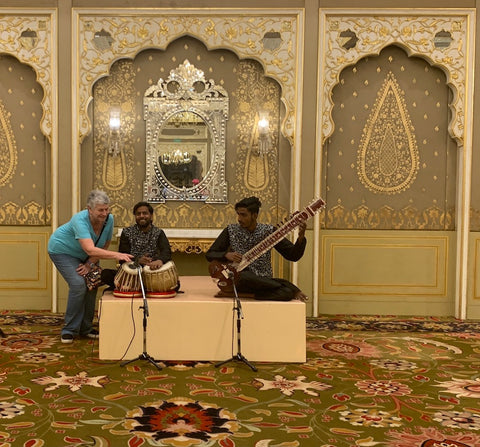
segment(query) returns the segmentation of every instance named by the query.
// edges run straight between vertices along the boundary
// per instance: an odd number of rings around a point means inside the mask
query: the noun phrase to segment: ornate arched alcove
[[[169,44],[165,50],[145,49],[132,58],[122,58],[113,63],[108,74],[95,82],[88,114],[93,129],[81,143],[82,182],[106,190],[113,202],[117,226],[129,225],[131,218],[131,209],[142,193],[142,182],[146,179],[143,193],[156,186],[152,172],[161,166],[157,157],[160,146],[168,148],[170,153],[178,147],[201,160],[206,181],[198,183],[198,189],[190,184],[175,183],[189,163],[161,167],[163,174],[171,176],[160,183],[168,188],[173,201],[146,199],[155,204],[156,221],[165,228],[190,229],[219,227],[234,219],[233,203],[248,195],[258,194],[262,197],[264,221],[276,223],[286,215],[289,202],[289,190],[283,183],[289,183],[291,147],[289,141],[281,135],[280,128],[285,111],[281,101],[281,90],[277,81],[266,76],[260,63],[251,59],[239,59],[232,51],[225,49],[208,50],[202,42],[190,36],[182,36]],[[228,112],[223,123],[217,113],[210,115],[216,106],[208,101],[199,101],[200,96],[193,100],[184,98],[185,92],[169,93],[164,91],[176,78],[190,87],[187,72],[195,72],[194,79],[209,80],[210,85],[218,85],[223,97],[227,94],[228,102],[222,101],[222,114]],[[209,177],[215,175],[215,170],[223,170],[227,164],[229,169],[224,174],[228,185],[229,203],[215,207],[208,196],[197,193],[211,184]],[[201,152],[203,135],[221,130],[223,126],[227,127],[217,137],[227,135],[227,147],[217,151],[224,159],[211,164]],[[197,137],[179,137],[187,124],[177,120],[189,118],[176,113],[183,107],[191,108],[209,126],[196,129]],[[270,139],[268,153],[260,155],[257,141],[258,110],[268,113]],[[109,117],[114,108],[120,125],[114,136],[109,128]],[[152,109],[158,110],[157,116],[152,121]],[[113,149],[111,138],[119,141]],[[165,133],[159,139],[159,131],[164,129]],[[151,92],[160,97],[151,99]],[[162,98],[171,98],[162,105]],[[171,121],[164,127],[166,117]],[[180,201],[176,194],[183,194]]]
[[[12,55],[21,62],[30,66],[35,70],[37,81],[43,88],[44,94],[42,102],[43,114],[41,121],[41,129],[44,135],[52,142],[56,107],[55,103],[56,99],[55,85],[56,81],[56,41],[54,41],[56,25],[56,11],[47,9],[29,10],[28,14],[17,11],[0,8],[0,25],[2,29],[2,38],[0,42],[0,52]]]
[[[451,117],[449,106],[451,95],[444,71],[431,65],[423,58],[408,55],[400,46],[392,45],[385,48],[377,55],[366,56],[342,71],[338,82],[332,91],[332,118],[336,129],[325,141],[323,147],[323,164],[325,168],[324,194],[328,207],[324,220],[326,229],[407,230],[454,230],[457,143],[449,134],[448,127]]]
[[[55,226],[58,220],[57,193],[58,134],[57,123],[57,18],[57,10],[53,8],[0,7],[0,80],[1,87],[0,102],[0,152],[1,156],[0,183],[1,192],[0,209],[1,240],[0,247],[3,257],[10,260],[3,265],[3,274],[0,286],[0,296],[5,308],[18,306],[27,308],[48,307],[50,301],[52,309],[56,309],[56,298],[51,296],[52,286],[50,263],[46,255],[48,237],[51,226]]]
[[[445,106],[449,108],[450,118],[444,128],[445,136],[456,142],[457,166],[455,192],[449,195],[455,197],[457,203],[451,204],[456,225],[440,227],[447,229],[455,228],[452,239],[455,245],[453,258],[454,273],[448,282],[454,284],[455,296],[455,316],[465,317],[469,219],[468,214],[470,198],[472,145],[471,122],[472,118],[473,70],[474,14],[473,10],[450,11],[446,10],[415,10],[407,14],[405,10],[377,10],[371,12],[363,10],[321,10],[320,15],[320,29],[325,30],[321,33],[319,64],[318,142],[316,170],[317,187],[319,195],[325,182],[325,174],[330,167],[323,163],[322,153],[333,133],[342,130],[335,128],[333,91],[341,81],[341,73],[356,66],[362,59],[378,55],[386,48],[393,45],[401,47],[409,57],[420,57],[429,63],[425,67],[439,68],[445,75],[445,84],[451,89]],[[361,151],[367,147],[364,143],[368,140],[368,125],[375,118],[371,117],[366,121],[365,132],[355,143],[360,158],[352,164],[353,171],[365,189],[377,194],[403,194],[405,185],[412,185],[422,161],[409,174],[405,173],[405,183],[400,182],[396,191],[378,179],[384,174],[378,170],[376,180],[362,168]],[[397,100],[397,110],[401,110],[402,92],[394,78],[385,73],[383,86],[378,86],[378,97],[368,104],[374,108],[381,102],[381,92],[388,90]],[[438,283],[442,286],[434,292],[446,298],[449,294],[447,287],[447,257],[440,261],[433,262]],[[380,148],[388,135],[388,130],[378,139]],[[412,148],[422,142],[404,140]],[[445,240],[439,243],[447,254],[446,235]],[[380,284],[376,290],[370,289],[369,293],[382,293]],[[321,224],[317,218],[315,230],[319,231]],[[408,120],[404,120],[405,130],[410,125]],[[410,166],[415,166],[415,156],[412,157]],[[368,209],[361,209],[359,213],[368,214]],[[392,166],[392,158],[384,166]],[[430,294],[426,286],[423,293]]]
[[[300,161],[300,138],[295,129],[299,121],[302,58],[303,54],[303,9],[274,9],[249,11],[234,9],[205,10],[185,9],[156,9],[136,10],[128,9],[117,10],[105,9],[73,9],[74,34],[77,45],[74,51],[75,70],[73,84],[76,90],[73,107],[76,130],[74,137],[74,151],[78,151],[83,140],[89,137],[92,127],[89,112],[95,83],[108,75],[115,61],[133,59],[145,50],[166,50],[168,46],[184,36],[196,39],[204,44],[208,51],[223,49],[230,51],[240,60],[251,60],[261,64],[265,76],[278,82],[283,111],[280,131],[289,144],[287,165],[291,173],[288,192],[283,184],[279,187],[287,198],[283,212],[278,210],[276,205],[264,211],[266,219],[276,221],[276,217],[292,206],[296,207],[299,196],[299,183],[297,179]],[[233,217],[233,210],[229,204],[223,210],[207,205],[191,212],[189,205],[180,203],[174,210],[161,204],[156,209],[171,216],[170,224],[178,229],[177,221],[184,221],[184,225],[202,227],[206,216],[219,225]],[[80,191],[80,166],[72,176],[73,191]],[[264,186],[257,178],[253,182],[246,172],[236,184],[241,184],[245,178],[258,190]],[[80,206],[79,196],[73,199],[74,206]],[[225,168],[235,172],[234,165]],[[195,66],[197,61],[189,59]],[[123,209],[115,211],[125,214]],[[185,219],[185,211],[190,218]],[[184,62],[180,59],[176,65]]]
[[[56,137],[56,72],[57,68],[55,35],[56,23],[56,11],[51,9],[23,10],[0,8],[0,27],[2,34],[0,45],[2,92],[0,103],[0,136],[2,159],[2,167],[0,171],[0,186],[4,188],[0,205],[0,225],[23,225],[44,226],[56,221],[55,188],[51,191],[50,186],[44,179],[50,179],[53,171],[51,167],[56,161],[57,148]]]

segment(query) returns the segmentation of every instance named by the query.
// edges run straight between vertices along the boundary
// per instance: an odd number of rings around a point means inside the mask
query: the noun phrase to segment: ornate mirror
[[[206,81],[204,73],[185,60],[182,64],[172,71],[166,80],[160,78],[157,84],[147,89],[144,96],[144,118],[146,122],[146,179],[144,189],[144,199],[150,202],[162,203],[167,200],[204,201],[208,203],[227,203],[227,185],[225,179],[225,133],[229,102],[227,93],[222,87],[216,86],[213,80]]]

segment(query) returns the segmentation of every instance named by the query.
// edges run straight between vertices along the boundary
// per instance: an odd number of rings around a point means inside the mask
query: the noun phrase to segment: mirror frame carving
[[[203,201],[207,203],[227,203],[227,183],[225,179],[226,123],[228,119],[229,103],[228,94],[224,88],[215,84],[211,79],[207,81],[202,70],[198,69],[186,60],[175,69],[171,70],[168,79],[160,78],[157,83],[146,90],[144,96],[144,118],[146,122],[146,179],[144,185],[144,199],[149,202],[156,203],[163,203],[167,200],[198,201]],[[198,184],[188,188],[184,187],[178,187],[169,182],[159,165],[158,159],[157,144],[159,134],[170,118],[181,112],[190,112],[199,115],[206,124],[212,139],[212,150],[210,163],[207,171],[202,179]],[[204,86],[201,91],[196,90],[197,85]]]

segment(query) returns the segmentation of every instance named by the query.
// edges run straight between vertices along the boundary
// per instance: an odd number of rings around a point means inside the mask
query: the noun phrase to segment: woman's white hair
[[[108,196],[104,191],[98,190],[92,190],[89,194],[87,200],[87,206],[92,209],[97,205],[107,205],[111,202]]]

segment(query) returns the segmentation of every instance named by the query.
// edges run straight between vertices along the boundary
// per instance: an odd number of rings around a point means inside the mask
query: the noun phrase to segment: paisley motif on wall
[[[232,94],[233,98],[238,98],[238,103],[232,102],[231,120],[236,122],[236,132],[239,137],[236,143],[237,160],[235,169],[236,175],[236,184],[235,188],[239,196],[245,197],[254,194],[262,194],[262,203],[275,203],[277,199],[279,173],[278,164],[278,123],[280,119],[279,111],[280,91],[278,84],[262,74],[260,65],[253,61],[241,61],[238,68],[238,87]],[[258,142],[259,138],[258,127],[258,121],[260,117],[260,111],[266,114],[272,124],[270,130],[271,145],[268,153],[263,155],[259,153]]]
[[[112,67],[110,75],[98,81],[94,88],[94,113],[96,118],[94,124],[94,169],[96,181],[95,186],[108,192],[111,200],[120,203],[126,199],[133,200],[135,180],[134,171],[135,160],[133,135],[136,121],[135,106],[136,93],[134,87],[135,73],[132,69],[133,62],[128,60],[120,60]],[[112,143],[112,132],[109,126],[110,114],[113,109],[118,110],[120,117],[121,125],[118,131],[119,149],[117,154],[110,151]]]
[[[267,188],[270,179],[269,164],[267,156],[258,153],[258,123],[259,119],[258,114],[255,118],[255,122],[252,128],[249,147],[247,151],[244,175],[244,182],[247,188],[255,192],[263,190]]]
[[[407,190],[415,180],[419,167],[419,153],[412,123],[405,104],[404,95],[397,82],[393,73],[389,72],[377,95],[377,98],[363,131],[357,161],[357,172],[360,180],[366,188],[375,193],[394,194]]]
[[[17,150],[16,143],[8,115],[5,106],[0,99],[0,186],[4,186],[12,179],[17,163]]]
[[[127,169],[125,157],[123,150],[116,156],[109,155],[107,151],[104,151],[103,156],[104,161],[103,166],[102,179],[105,186],[108,190],[116,191],[120,190],[125,186],[127,178]]]

